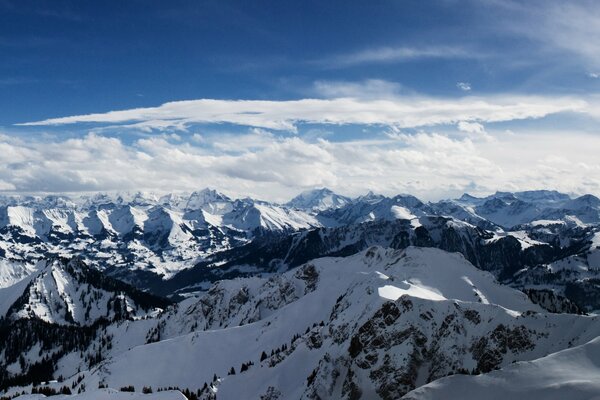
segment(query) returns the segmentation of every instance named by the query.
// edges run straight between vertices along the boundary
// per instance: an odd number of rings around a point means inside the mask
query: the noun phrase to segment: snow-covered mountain
[[[339,208],[349,204],[353,201],[350,198],[339,195],[326,188],[318,189],[305,191],[295,197],[286,204],[289,207],[296,208],[302,210],[316,212]]]
[[[467,207],[480,216],[495,224],[508,228],[521,224],[530,223],[537,220],[544,220],[561,219],[567,217],[574,217],[586,223],[596,223],[600,222],[599,212],[600,208],[600,199],[592,195],[586,195],[573,199],[567,195],[555,191],[540,190],[511,193],[499,192],[484,198],[479,198],[466,194],[455,201]]]
[[[469,384],[477,394],[487,383],[501,394],[503,377],[521,373],[531,377],[532,389],[544,394],[553,378],[561,394],[569,390],[569,379],[556,376],[555,368],[544,374],[529,366],[566,354],[575,346],[595,346],[594,339],[600,335],[600,322],[595,314],[600,308],[600,199],[590,195],[574,198],[554,191],[502,192],[480,198],[465,194],[459,199],[427,203],[407,194],[390,197],[370,193],[351,200],[325,189],[304,193],[283,206],[252,199],[233,199],[209,188],[188,194],[157,195],[150,193],[97,194],[74,198],[62,196],[0,196],[0,388],[10,394],[33,391],[32,383],[47,381],[46,393],[66,387],[91,398],[116,395],[113,389],[144,388],[169,389],[163,396],[211,399],[246,398],[280,399],[353,398],[439,398],[438,383],[452,393]],[[595,362],[597,356],[586,351],[591,360],[575,355],[576,363]]]
[[[514,279],[516,271],[523,271],[517,279],[524,289],[535,286],[540,274],[552,278],[552,269],[534,268],[586,252],[596,223],[592,222],[599,202],[591,195],[571,200],[567,195],[551,191],[508,193],[500,192],[484,199],[466,195],[459,199],[425,203],[410,195],[400,195],[391,198],[371,193],[346,202],[319,202],[342,198],[325,189],[315,191],[301,198],[332,207],[319,212],[248,199],[234,200],[214,190],[207,189],[188,194],[160,195],[139,193],[111,195],[99,194],[73,199],[62,197],[3,197],[0,212],[0,257],[31,272],[36,262],[50,255],[81,258],[93,267],[141,288],[165,295],[187,287],[204,288],[215,280],[251,274],[272,273],[320,256],[351,254],[373,244],[401,248],[408,245],[429,246],[460,252],[479,268],[495,271],[501,280]],[[583,308],[594,309],[600,306],[592,301],[595,286],[584,283],[597,278],[594,268],[588,268],[588,273],[577,280],[564,276],[560,278],[561,284],[552,288],[564,296],[578,297]],[[20,274],[4,271],[0,279],[10,280],[10,274]]]
[[[407,195],[400,195],[390,198],[382,196],[378,196],[371,193],[366,196],[360,197],[354,201],[342,207],[334,209],[327,210],[319,214],[320,221],[331,221],[338,225],[344,225],[357,224],[370,221],[383,219],[388,220],[405,219],[410,220],[419,216],[435,214],[431,207],[413,196]],[[326,222],[325,225],[332,225]]]
[[[69,260],[54,259],[40,262],[36,267],[36,271],[16,284],[6,288],[2,294],[8,298],[12,297],[14,302],[7,309],[0,309],[0,316],[9,320],[28,319],[36,319],[50,323],[65,325],[93,325],[101,319],[112,321],[127,318],[139,318],[159,312],[170,304],[170,302],[140,291],[126,284],[105,276],[100,272],[90,268],[77,259]]]
[[[207,255],[234,247],[265,233],[295,231],[320,226],[319,222],[307,212],[249,199],[233,200],[213,190],[205,189],[186,196],[172,195],[160,197],[148,194],[114,195],[99,194],[73,200],[62,197],[3,197],[0,208],[0,256],[13,261],[34,263],[48,254],[79,256],[99,269],[107,268],[106,261],[110,259],[110,267],[151,273],[166,278],[182,269],[188,268]]]

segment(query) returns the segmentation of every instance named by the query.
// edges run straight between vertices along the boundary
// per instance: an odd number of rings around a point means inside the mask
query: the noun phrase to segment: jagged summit
[[[189,197],[185,206],[185,210],[190,210],[201,209],[211,204],[218,203],[226,203],[231,202],[231,199],[225,195],[213,189],[206,188],[199,191],[195,191],[191,193]]]
[[[364,195],[359,196],[356,200],[358,201],[369,202],[375,202],[379,201],[384,198],[386,197],[371,190],[370,190]]]

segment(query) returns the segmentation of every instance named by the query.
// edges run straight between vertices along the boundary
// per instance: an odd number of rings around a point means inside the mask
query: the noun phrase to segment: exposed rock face
[[[362,387],[373,387],[381,399],[397,399],[422,384],[456,373],[485,373],[525,357],[549,336],[547,331],[528,328],[528,318],[536,320],[535,314],[507,320],[503,323],[490,318],[483,319],[480,311],[466,304],[448,303],[440,308],[425,301],[402,297],[394,302],[386,302],[365,322],[358,327],[343,343],[347,343],[346,352],[336,357],[329,354],[323,357],[309,381],[309,386],[305,394],[307,398],[322,398],[330,396],[346,399],[362,398]],[[339,341],[340,333],[330,326],[329,333],[331,339]],[[336,395],[333,388],[339,388],[339,381],[343,382],[341,391]]]
[[[523,293],[526,293],[533,303],[537,304],[549,312],[556,313],[563,313],[582,314],[583,312],[574,302],[563,296],[559,295],[548,289],[525,289]]]

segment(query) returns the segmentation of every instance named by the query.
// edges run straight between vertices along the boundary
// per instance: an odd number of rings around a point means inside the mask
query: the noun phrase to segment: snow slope
[[[108,399],[113,400],[186,400],[186,398],[180,391],[166,391],[149,394],[121,392],[113,389],[99,389],[79,394],[69,395],[62,395],[50,396],[54,400],[104,400]],[[29,395],[19,396],[19,400],[39,400],[47,397],[43,395],[35,394],[37,395]]]
[[[483,399],[496,400],[516,399],[545,400],[587,400],[600,398],[600,337],[587,343],[570,349],[554,353],[536,360],[516,363],[500,370],[476,376],[458,375],[438,380],[417,389],[407,394],[403,399],[412,400],[456,399],[469,400],[479,400]]]
[[[147,320],[125,324],[114,332],[113,354],[98,367],[84,374],[86,387],[96,387],[100,384],[116,387],[127,385],[177,386],[198,389],[216,374],[222,379],[216,384],[218,399],[258,398],[268,392],[279,392],[283,398],[295,399],[315,396],[337,398],[346,397],[343,381],[354,381],[366,398],[398,396],[417,386],[446,375],[459,368],[484,369],[507,365],[514,361],[538,358],[600,335],[600,322],[597,318],[572,315],[545,314],[522,293],[496,283],[492,275],[476,269],[461,256],[434,249],[414,248],[398,251],[375,247],[351,257],[321,259],[271,279],[241,279],[220,283],[198,299],[188,299],[173,312],[165,313],[148,332],[162,332],[157,343],[139,344],[140,329],[154,323]],[[249,361],[255,363],[242,373],[239,366]],[[419,366],[414,374],[407,374],[414,364]],[[434,361],[420,360],[426,352]],[[236,375],[226,375],[232,366]],[[263,350],[268,357],[260,361]],[[381,375],[382,368],[391,372]],[[69,371],[59,371],[67,376]]]
[[[26,277],[32,274],[35,270],[35,265],[27,263],[8,260],[4,259],[0,259],[0,289],[8,287],[20,281]]]
[[[161,311],[151,306],[139,304],[137,300],[154,302],[154,298],[146,294],[142,294],[133,288],[121,283],[102,276],[99,272],[91,270],[78,260],[67,261],[56,259],[40,262],[36,272],[11,286],[0,290],[0,317],[7,317],[11,319],[37,319],[56,324],[65,325],[71,324],[82,325],[91,325],[103,317],[109,320],[127,317],[141,317]]]

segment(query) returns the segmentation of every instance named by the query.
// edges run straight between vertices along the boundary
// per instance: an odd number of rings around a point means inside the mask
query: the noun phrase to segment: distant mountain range
[[[443,216],[499,234],[524,228],[550,224],[584,228],[600,223],[600,199],[590,195],[575,198],[553,191],[534,191],[511,193],[500,192],[482,199],[465,194],[460,199],[426,203],[410,195],[387,197],[371,193],[354,199],[337,195],[326,188],[304,192],[283,206],[247,198],[234,200],[214,190],[206,189],[187,195],[172,194],[159,197],[149,194],[99,194],[75,198],[59,196],[36,197],[28,196],[0,196],[0,257],[12,262],[30,265],[49,255],[77,255],[96,268],[115,270],[122,277],[134,283],[137,274],[151,280],[153,276],[168,280],[180,271],[192,267],[214,255],[247,244],[257,238],[325,228],[333,228],[373,221],[410,220],[416,226],[420,217]]]

